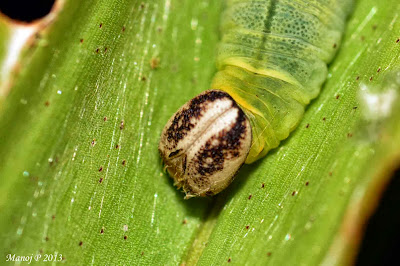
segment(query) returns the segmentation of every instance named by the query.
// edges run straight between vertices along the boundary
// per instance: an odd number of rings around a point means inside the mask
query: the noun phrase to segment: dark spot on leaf
[[[142,81],[146,81],[146,77],[144,75],[141,79]]]
[[[372,75],[369,79],[371,82],[373,80],[373,76]]]
[[[247,231],[249,229],[249,225],[248,225],[245,227]]]
[[[309,128],[310,124],[307,124],[305,128]]]
[[[267,255],[269,257],[273,254],[270,252],[268,252]]]
[[[143,9],[145,6],[146,5],[142,2],[140,5],[140,9]]]
[[[115,149],[118,149],[119,147],[118,143],[115,147]]]
[[[332,176],[333,173],[331,172],[329,172],[329,176]]]
[[[339,99],[340,97],[339,93],[337,96],[336,94],[336,99]]]
[[[124,239],[125,240],[127,240],[127,236],[125,234]]]
[[[123,130],[125,126],[124,124],[124,120],[121,120],[120,125],[120,129]]]
[[[100,178],[99,181],[99,183],[102,183],[103,182],[103,178]]]
[[[229,264],[231,262],[231,258],[230,257],[227,261]]]
[[[45,240],[46,242],[50,240],[49,239],[46,235]]]
[[[39,179],[38,176],[30,176],[30,178],[29,178],[31,182],[36,183],[37,183]]]
[[[91,146],[94,147],[96,143],[96,140],[94,138],[91,142]]]
[[[84,41],[84,39],[80,39],[80,43],[83,43]]]
[[[99,26],[99,28],[102,28],[103,24],[104,23],[100,23]]]
[[[337,49],[337,44],[335,42],[333,45],[334,50],[336,47]]]
[[[324,118],[321,120],[326,121],[326,117],[322,117]]]
[[[263,184],[262,182],[261,188],[264,188],[265,186],[264,182]]]
[[[105,116],[103,119],[103,121],[107,121],[107,117]]]
[[[182,221],[182,224],[185,224],[183,225],[187,224],[187,220],[185,219]]]
[[[104,228],[101,228],[100,233],[103,234],[104,234]]]
[[[399,37],[396,41],[396,43],[399,43],[400,42],[400,38]]]
[[[252,197],[252,195],[249,195],[248,199],[250,200]]]
[[[354,105],[353,110],[355,110],[359,107],[355,106]]]
[[[380,66],[377,71],[378,74],[381,70]]]
[[[52,215],[52,220],[56,219],[55,218],[55,215]]]
[[[347,137],[350,138],[354,135],[351,133],[347,133]]]
[[[108,48],[106,46],[104,49],[105,54],[107,52]]]
[[[162,27],[158,27],[157,30],[160,34],[162,31]]]
[[[309,181],[306,181],[305,185],[308,186],[309,185]]]
[[[122,32],[125,32],[126,29],[124,25],[122,28]]]
[[[294,196],[295,196],[297,192],[295,191],[293,191],[291,195]]]
[[[150,65],[152,69],[156,69],[158,68],[160,63],[160,59],[158,58],[152,58],[150,61]]]
[[[103,169],[103,167],[101,166],[98,171],[101,172]]]
[[[356,80],[359,80],[360,77],[358,76],[357,75]]]
[[[144,254],[143,250],[141,253],[141,256],[145,255]]]
[[[79,246],[82,246],[83,244],[83,242],[81,240],[79,243]]]
[[[171,72],[178,72],[179,67],[178,66],[177,64],[172,64],[170,68],[171,70]]]
[[[361,41],[364,41],[365,40],[365,36],[362,35],[360,38]]]
[[[126,164],[126,160],[123,160],[122,163],[123,166],[127,165]]]
[[[373,26],[372,24],[372,29],[375,30],[377,29],[377,25],[375,23]]]
[[[48,101],[47,102],[46,100],[45,105],[47,108],[50,104],[50,102]]]
[[[97,54],[99,52],[99,48],[97,48],[96,51]]]

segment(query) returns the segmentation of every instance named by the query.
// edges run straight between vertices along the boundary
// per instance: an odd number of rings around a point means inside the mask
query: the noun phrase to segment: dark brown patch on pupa
[[[192,123],[192,119],[197,119],[201,116],[202,112],[205,108],[205,102],[213,102],[218,99],[227,98],[233,100],[226,92],[218,91],[209,91],[208,93],[202,94],[192,99],[188,107],[182,110],[176,114],[173,120],[171,126],[167,130],[167,139],[172,145],[171,149],[176,147],[178,142],[186,136],[192,129],[195,125]]]
[[[240,109],[234,101],[232,101],[232,106],[238,110],[238,115],[235,122],[229,130],[230,131],[223,130],[216,136],[211,137],[200,150],[196,157],[195,162],[197,166],[196,169],[199,174],[203,176],[207,176],[211,175],[217,171],[221,171],[224,167],[224,163],[226,159],[234,158],[240,156],[240,149],[243,137],[246,131],[246,120],[244,112]],[[207,163],[208,158],[212,159],[212,163]],[[217,141],[218,145],[212,145]]]

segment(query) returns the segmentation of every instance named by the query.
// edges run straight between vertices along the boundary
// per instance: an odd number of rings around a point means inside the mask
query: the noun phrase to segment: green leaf
[[[2,17],[0,13],[0,104],[2,101],[4,96],[3,96],[5,88],[3,87],[4,81],[7,77],[8,72],[6,68],[6,62],[7,46],[9,39],[9,35],[10,28],[9,30],[9,25],[6,21],[6,17]]]
[[[214,48],[218,38],[219,3],[204,3],[196,6],[193,2],[184,3],[170,2],[145,3],[128,1],[67,1],[54,23],[40,32],[35,44],[27,47],[20,62],[23,66],[1,111],[0,134],[0,175],[2,179],[0,190],[1,229],[3,254],[14,253],[21,255],[34,253],[49,254],[60,253],[69,263],[99,263],[104,262],[123,263],[179,262],[193,239],[209,202],[204,200],[184,201],[181,193],[177,191],[164,173],[158,154],[157,145],[161,129],[173,110],[194,93],[193,87],[199,92],[206,87],[213,74]],[[151,69],[152,58],[159,58],[159,68]]]
[[[175,189],[170,179],[165,173],[157,151],[159,136],[166,121],[183,103],[208,87],[215,70],[214,62],[221,6],[220,1],[155,1],[149,2],[117,1],[84,1],[70,0],[65,2],[54,21],[39,31],[33,44],[26,46],[19,63],[21,67],[12,79],[13,85],[0,110],[0,237],[2,254],[30,255],[61,254],[65,261],[72,264],[162,264],[175,265],[181,263],[206,265],[230,262],[236,264],[310,265],[350,263],[354,258],[364,224],[376,203],[393,170],[399,165],[400,137],[399,109],[391,99],[398,97],[400,84],[398,76],[400,45],[397,41],[400,25],[396,23],[400,5],[383,1],[359,0],[349,22],[342,46],[330,70],[329,77],[319,97],[310,104],[302,122],[289,138],[263,159],[254,164],[246,165],[229,188],[214,198],[183,200],[184,194]],[[379,102],[371,105],[366,101],[375,95]]]

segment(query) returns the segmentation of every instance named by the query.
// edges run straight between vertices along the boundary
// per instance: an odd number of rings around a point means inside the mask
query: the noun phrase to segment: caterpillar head
[[[191,197],[213,195],[218,193],[228,186],[241,166],[245,161],[250,149],[252,138],[250,123],[244,113],[228,93],[217,90],[210,90],[204,92],[186,103],[168,121],[162,132],[159,147],[159,151],[166,168],[178,188],[182,188],[186,195],[186,199]]]

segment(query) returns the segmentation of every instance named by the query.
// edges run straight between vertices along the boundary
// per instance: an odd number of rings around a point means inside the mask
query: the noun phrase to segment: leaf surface
[[[399,95],[400,44],[398,40],[400,4],[384,1],[378,3],[368,0],[358,1],[345,33],[344,41],[334,62],[330,67],[329,76],[320,96],[310,104],[301,123],[291,136],[265,158],[254,164],[243,167],[233,184],[224,192],[214,198],[183,200],[183,194],[175,189],[170,179],[164,172],[157,150],[160,133],[167,120],[183,103],[208,87],[214,72],[215,48],[218,41],[218,26],[222,6],[220,1],[84,1],[68,0],[53,23],[42,29],[32,45],[27,45],[20,60],[21,68],[15,75],[11,89],[0,109],[0,213],[0,247],[3,254],[61,254],[64,261],[73,264],[185,264],[216,265],[228,262],[235,264],[309,265],[350,263],[355,254],[365,221],[375,205],[394,168],[398,167],[400,142],[398,108],[393,100]],[[378,102],[367,101],[375,95]]]

